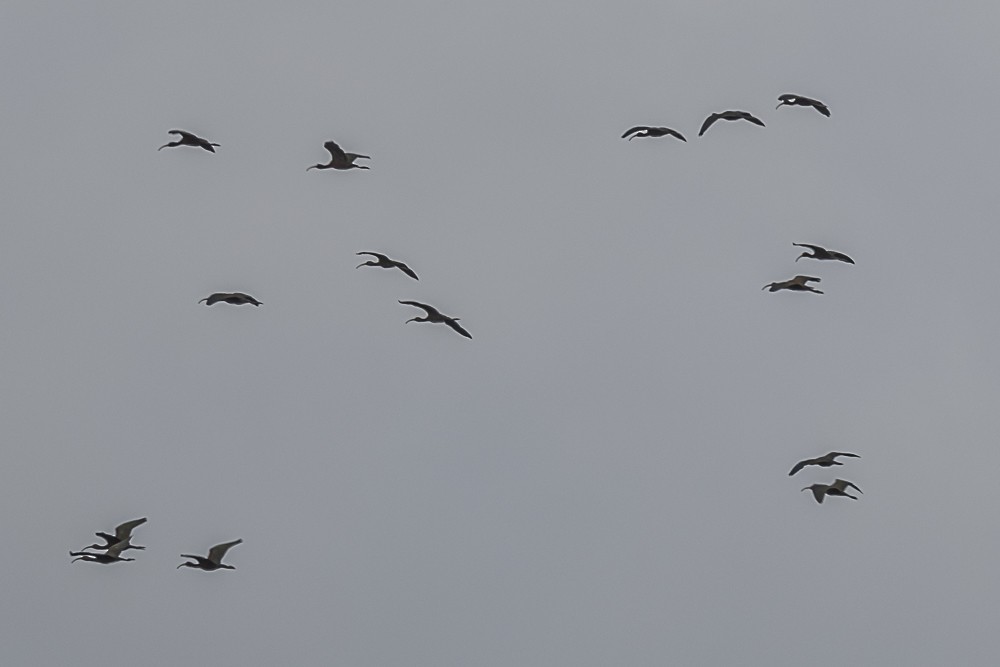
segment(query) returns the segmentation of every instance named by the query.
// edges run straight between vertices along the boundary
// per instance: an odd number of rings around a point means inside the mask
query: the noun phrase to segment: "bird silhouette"
[[[847,493],[846,490],[848,487],[856,489],[859,493],[863,493],[857,486],[850,482],[842,479],[837,479],[830,485],[818,483],[805,487],[800,491],[811,490],[817,502],[822,503],[825,496],[836,496],[845,497],[857,500],[858,498]]]
[[[223,564],[221,562],[227,551],[234,546],[242,543],[243,539],[238,539],[233,541],[216,545],[210,548],[207,557],[183,554],[180,557],[192,559],[196,562],[186,562],[181,564],[176,568],[187,567],[208,571],[212,571],[220,569],[228,569],[235,570],[234,566]]]
[[[113,545],[104,553],[96,553],[85,551],[69,552],[69,556],[77,556],[70,562],[75,562],[81,560],[88,562],[93,562],[103,564],[108,564],[125,561],[134,561],[134,558],[129,558],[121,557],[120,554],[131,546],[128,538]]]
[[[330,162],[325,164],[318,164],[308,167],[306,171],[313,169],[329,169],[346,170],[354,168],[363,169],[369,169],[369,166],[354,164],[355,160],[361,158],[370,159],[369,156],[352,153],[346,153],[338,144],[333,141],[327,141],[323,145],[331,155]]]
[[[796,243],[792,243],[793,246],[804,247],[812,250],[814,254],[802,253],[796,258],[796,262],[803,257],[807,258],[811,258],[819,260],[834,260],[848,263],[855,264],[854,260],[845,254],[835,251],[828,250],[822,247],[810,244]]]
[[[628,138],[629,141],[637,137],[655,137],[672,136],[682,141],[686,142],[686,138],[678,132],[672,129],[665,127],[636,126],[630,129],[623,134],[621,138]]]
[[[778,96],[780,102],[776,109],[786,105],[804,106],[813,108],[826,117],[830,117],[830,111],[828,107],[820,101],[806,97],[793,94],[783,94]]]
[[[807,284],[810,281],[820,282],[821,278],[799,275],[793,278],[782,282],[772,282],[761,289],[769,289],[770,293],[780,290],[785,289],[793,291],[808,291],[823,294],[823,292]]]
[[[185,131],[179,130],[171,130],[167,133],[180,136],[180,139],[161,146],[158,150],[168,147],[187,146],[200,147],[210,152],[215,153],[215,148],[221,145],[216,143],[211,143],[207,140]]]
[[[461,335],[470,339],[473,337],[467,331],[458,324],[459,319],[444,315],[435,308],[429,305],[414,301],[399,301],[400,304],[409,305],[423,309],[426,313],[426,317],[416,317],[409,319],[406,323],[415,321],[420,322],[443,323],[447,325]]]
[[[837,457],[847,457],[860,458],[860,456],[852,453],[836,452],[830,452],[822,456],[810,459],[802,460],[795,465],[788,474],[790,476],[794,475],[803,468],[810,465],[816,465],[822,467],[827,467],[843,465],[844,464],[836,460]]]
[[[117,526],[114,535],[102,532],[95,533],[95,535],[105,540],[105,545],[93,544],[82,548],[81,550],[92,549],[109,549],[119,543],[124,542],[128,542],[128,544],[120,550],[134,549],[145,550],[145,546],[132,545],[129,541],[133,530],[138,526],[146,522],[146,517],[125,522]]]
[[[365,266],[371,266],[389,269],[393,268],[397,268],[415,280],[420,280],[417,276],[405,263],[390,259],[387,255],[374,252],[363,251],[355,254],[358,255],[370,255],[377,258],[376,260],[370,260],[358,265],[356,269]]]
[[[724,112],[711,114],[704,122],[699,132],[700,137],[718,120],[726,120],[730,121],[745,120],[763,127],[765,126],[763,122],[749,113],[744,111],[729,110]]]
[[[263,304],[253,297],[243,293],[236,292],[234,293],[214,293],[209,296],[198,301],[198,303],[205,302],[208,307],[221,301],[233,305],[238,305],[253,304],[255,307]]]

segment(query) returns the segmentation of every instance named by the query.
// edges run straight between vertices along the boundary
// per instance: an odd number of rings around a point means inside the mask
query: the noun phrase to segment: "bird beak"
[[[800,255],[800,256],[796,258],[795,262],[796,262],[804,256],[802,255]]]
[[[168,146],[166,145],[164,145],[157,149],[159,150],[157,151],[161,150],[163,150],[161,149]]]
[[[777,109],[781,106],[785,104],[785,102],[783,102],[781,103],[774,108]]]
[[[364,263],[360,264],[356,267],[357,268],[355,269],[360,268],[366,264]]]
[[[406,321],[405,323],[409,323],[416,320],[416,318],[411,318],[411,319]]]

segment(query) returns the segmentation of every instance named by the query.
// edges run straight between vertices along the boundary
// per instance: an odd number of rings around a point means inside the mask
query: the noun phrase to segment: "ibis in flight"
[[[837,457],[847,457],[860,458],[860,456],[852,453],[836,452],[830,452],[822,456],[810,459],[802,460],[795,465],[788,474],[792,476],[805,467],[811,465],[816,465],[822,467],[827,467],[843,465],[844,464],[836,460]]]
[[[405,323],[416,321],[421,322],[442,323],[447,325],[461,335],[470,339],[473,337],[463,328],[458,323],[459,318],[456,318],[444,315],[435,308],[429,305],[414,301],[399,301],[400,304],[414,306],[423,309],[426,313],[426,317],[413,317]]]
[[[363,169],[370,169],[367,166],[355,164],[355,160],[361,158],[370,160],[370,156],[363,155],[352,153],[347,153],[335,142],[331,140],[324,143],[326,149],[331,155],[330,163],[324,164],[320,163],[307,168],[307,171],[311,169],[329,169],[346,170],[354,168]]]
[[[815,109],[824,116],[830,117],[830,111],[828,107],[820,101],[806,97],[793,94],[783,94],[778,97],[780,102],[776,109],[782,106],[789,105],[811,107]]]
[[[236,292],[232,293],[214,293],[208,297],[199,300],[198,303],[205,302],[208,307],[221,301],[233,305],[238,305],[253,304],[255,307],[263,304],[253,297],[243,293]]]
[[[370,255],[377,259],[368,261],[358,265],[356,269],[365,266],[373,266],[388,269],[397,268],[407,275],[416,280],[419,280],[416,274],[405,263],[390,259],[387,255],[374,252],[363,251],[355,254],[358,255]]]
[[[795,291],[808,291],[823,294],[823,292],[806,283],[812,281],[819,282],[821,278],[799,275],[793,278],[782,282],[772,282],[761,289],[769,289],[770,292],[775,292],[784,289]]]
[[[144,550],[144,546],[133,545],[129,542],[133,530],[147,521],[145,517],[125,522],[117,526],[114,535],[103,532],[97,532],[95,535],[105,540],[106,544],[102,545],[96,543],[82,548],[82,550],[91,549],[103,549],[108,550],[118,544],[124,542],[128,543],[120,551],[131,549]]]
[[[219,147],[221,144],[212,143],[207,140],[185,131],[179,130],[172,130],[167,133],[180,136],[180,139],[161,146],[158,150],[162,150],[162,148],[184,146],[200,147],[210,152],[215,153],[215,147]]]
[[[837,479],[830,485],[818,483],[803,488],[802,491],[811,490],[817,502],[822,503],[825,496],[838,496],[845,497],[857,500],[858,498],[847,493],[846,491],[849,487],[855,489],[860,493],[864,493],[857,486],[850,482],[842,479]]]
[[[104,553],[96,553],[85,551],[69,552],[69,556],[77,556],[70,562],[75,562],[79,560],[104,564],[108,564],[125,561],[134,561],[134,558],[126,558],[120,556],[121,552],[131,547],[128,538],[113,545]]]
[[[682,141],[686,142],[686,138],[678,132],[672,129],[665,127],[636,126],[630,129],[623,134],[621,138],[628,138],[629,141],[637,137],[655,137],[672,136]]]
[[[828,250],[822,247],[814,245],[801,243],[794,243],[791,245],[808,248],[812,250],[813,254],[805,253],[800,254],[796,261],[804,257],[820,260],[834,260],[848,263],[855,264],[854,260],[845,254],[835,251]]]
[[[187,567],[209,571],[214,571],[220,569],[228,569],[235,570],[234,566],[223,564],[221,562],[227,551],[233,547],[242,543],[243,539],[238,539],[233,541],[216,545],[210,548],[207,557],[193,555],[181,554],[183,558],[193,559],[194,562],[186,562],[181,564],[176,568]]]
[[[699,132],[700,137],[718,120],[726,120],[730,121],[745,120],[760,126],[765,127],[764,123],[759,119],[747,112],[743,111],[730,110],[724,112],[711,114],[704,122]]]

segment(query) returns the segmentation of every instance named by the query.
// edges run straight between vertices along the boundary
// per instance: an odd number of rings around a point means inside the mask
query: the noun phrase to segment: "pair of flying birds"
[[[725,112],[714,113],[707,117],[700,130],[698,136],[703,136],[708,129],[718,120],[725,120],[730,121],[745,120],[762,127],[766,126],[760,119],[745,111],[730,110]],[[670,128],[664,127],[636,126],[625,132],[621,138],[628,138],[630,142],[634,137],[655,137],[672,136],[682,141],[687,141],[685,137],[677,131]],[[793,94],[783,94],[778,97],[780,102],[776,109],[784,105],[812,107],[824,116],[829,117],[830,112],[827,106],[817,100]]]
[[[335,141],[326,141],[324,146],[331,156],[329,163],[321,163],[308,167],[307,171],[313,169],[329,169],[346,170],[354,168],[368,170],[368,166],[355,164],[356,159],[370,159],[370,156],[345,152]],[[181,130],[172,130],[167,133],[177,135],[179,139],[161,146],[158,150],[169,147],[188,146],[201,148],[215,154],[215,147],[220,147],[219,143],[213,143],[192,133]]]
[[[836,496],[845,497],[857,500],[856,496],[850,495],[847,491],[850,487],[863,494],[859,487],[848,481],[839,478],[830,484],[815,483],[800,490],[811,490],[817,503],[822,503],[826,496]],[[794,475],[805,467],[812,465],[823,467],[839,466],[844,464],[836,460],[840,457],[860,458],[860,456],[852,453],[840,452],[830,452],[822,456],[810,459],[806,459],[799,462],[789,471],[789,476]]]
[[[131,544],[132,530],[146,522],[148,518],[144,517],[125,522],[117,526],[113,535],[105,532],[98,532],[94,534],[103,539],[106,543],[89,545],[76,552],[70,551],[69,556],[77,556],[70,562],[82,561],[106,564],[136,560],[121,556],[122,552],[131,549],[143,550],[147,547]],[[229,549],[241,543],[241,538],[234,541],[215,545],[209,551],[207,557],[182,553],[181,557],[191,559],[191,562],[183,563],[177,567],[188,567],[210,571],[221,569],[235,569],[235,567],[221,563],[222,559]],[[104,553],[93,552],[88,549],[104,550]]]
[[[822,294],[824,293],[807,283],[812,282],[820,282],[821,278],[802,275],[797,275],[791,279],[779,282],[773,282],[764,286],[762,290],[767,289],[771,292],[782,290],[801,291],[807,291]],[[854,260],[845,254],[837,251],[832,251],[816,245],[797,243],[793,243],[792,246],[804,247],[811,250],[812,254],[804,252],[796,258],[796,262],[803,257],[821,260],[841,261],[846,263],[855,264]]]

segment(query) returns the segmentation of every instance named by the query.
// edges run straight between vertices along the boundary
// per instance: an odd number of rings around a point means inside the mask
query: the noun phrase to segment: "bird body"
[[[744,111],[731,110],[723,112],[711,114],[704,122],[699,132],[700,137],[718,120],[727,120],[732,121],[741,120],[745,120],[763,127],[765,126],[763,122],[749,113]]]
[[[805,487],[801,491],[811,490],[817,502],[821,504],[826,496],[836,496],[845,497],[857,500],[858,498],[847,493],[848,488],[856,489],[859,493],[863,493],[857,486],[850,482],[842,479],[837,479],[830,485],[818,483]]]
[[[93,544],[83,548],[82,550],[91,549],[102,549],[109,550],[116,545],[122,542],[128,543],[121,550],[133,549],[144,550],[144,546],[131,545],[130,541],[132,531],[138,526],[146,522],[147,518],[145,517],[125,522],[117,526],[114,535],[102,532],[95,533],[95,535],[105,540],[106,544],[102,545],[98,544]]]
[[[219,147],[220,144],[210,142],[189,132],[178,130],[171,130],[167,133],[180,136],[180,139],[161,146],[158,150],[168,147],[186,146],[199,147],[211,152],[215,153],[215,147]]]
[[[409,305],[423,309],[426,313],[426,317],[414,317],[407,321],[407,323],[414,321],[419,322],[444,323],[461,335],[470,339],[473,337],[463,328],[458,323],[459,318],[456,318],[444,315],[434,307],[415,301],[399,301],[400,304]]]
[[[180,557],[192,559],[196,562],[186,562],[177,566],[177,570],[182,567],[187,567],[209,571],[214,571],[220,569],[228,569],[235,570],[234,566],[223,564],[221,562],[227,551],[234,546],[242,543],[243,539],[238,539],[230,542],[218,544],[210,548],[207,557],[195,555],[183,554]]]
[[[361,169],[368,169],[371,167],[355,164],[355,160],[361,158],[370,160],[369,156],[352,153],[347,153],[335,142],[331,140],[324,143],[324,147],[331,155],[330,163],[324,164],[321,163],[308,167],[307,171],[313,169],[329,169],[346,170],[354,168]]]
[[[827,467],[843,465],[844,464],[836,460],[837,457],[847,457],[860,458],[860,456],[855,454],[842,452],[830,452],[822,456],[810,459],[806,459],[799,462],[794,466],[788,474],[790,476],[794,475],[803,468],[810,465],[816,465],[822,467]]]
[[[621,138],[627,138],[630,142],[633,138],[640,137],[655,137],[672,136],[682,141],[686,142],[686,138],[678,132],[672,129],[665,127],[636,126],[630,129],[623,134]]]
[[[813,254],[803,252],[795,261],[804,257],[820,260],[834,260],[848,263],[855,264],[854,260],[845,254],[835,251],[828,250],[819,246],[809,244],[797,243],[791,244],[795,246],[808,248],[813,251]]]
[[[397,268],[407,275],[416,280],[419,280],[416,274],[404,263],[391,259],[387,256],[379,253],[373,252],[364,251],[356,253],[356,255],[370,255],[376,258],[376,260],[370,260],[358,265],[356,269],[365,266],[371,266],[389,269],[393,268]]]
[[[828,107],[820,101],[806,97],[793,94],[783,94],[778,96],[780,102],[776,109],[786,105],[791,105],[811,107],[815,109],[824,116],[830,117],[830,111]]]
[[[810,281],[820,282],[821,278],[799,275],[793,278],[782,282],[772,282],[761,289],[769,289],[770,293],[780,290],[785,289],[793,291],[808,291],[823,294],[823,292],[807,284]]]
[[[253,297],[246,294],[238,293],[214,293],[208,297],[202,299],[197,303],[205,302],[208,307],[221,301],[230,304],[237,305],[253,304],[255,307],[263,304]]]

